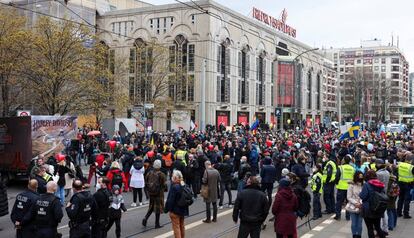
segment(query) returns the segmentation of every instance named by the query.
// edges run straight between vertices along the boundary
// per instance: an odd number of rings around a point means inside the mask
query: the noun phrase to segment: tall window
[[[194,66],[195,44],[189,44],[188,40],[182,35],[177,35],[174,41],[174,45],[169,47],[169,54],[170,72],[176,74],[170,76],[169,84],[169,97],[176,101],[194,101]]]
[[[250,60],[250,55],[248,54],[249,50],[249,46],[245,46],[243,50],[238,53],[238,64],[239,76],[240,78],[238,84],[238,103],[243,104],[248,104],[249,102],[249,82]]]
[[[256,105],[265,105],[265,84],[266,66],[266,62],[265,58],[266,52],[262,52],[260,56],[256,59],[256,80],[257,78],[256,87]]]
[[[152,100],[152,72],[153,52],[152,48],[145,43],[140,37],[134,42],[134,48],[130,48],[130,57],[129,70],[130,74],[129,81],[129,95],[130,101],[134,104],[141,104]]]
[[[317,87],[316,102],[316,109],[319,110],[321,109],[320,106],[321,89],[321,75],[319,72],[317,75]]]
[[[307,88],[308,104],[308,109],[311,109],[312,108],[311,104],[312,106],[312,91],[311,93],[312,85],[312,76],[311,71],[308,71],[307,80]]]
[[[229,103],[230,101],[230,40],[226,39],[223,43],[218,46],[217,51],[217,70],[218,74],[217,79],[217,102],[224,102]]]

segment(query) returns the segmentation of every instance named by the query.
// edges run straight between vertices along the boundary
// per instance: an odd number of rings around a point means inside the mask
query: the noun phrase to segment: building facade
[[[148,66],[145,62],[152,62],[147,57],[153,57],[154,51],[141,50],[150,42],[154,42],[168,49],[169,62],[180,69],[182,80],[170,85],[168,92],[164,97],[174,101],[174,108],[165,112],[165,117],[154,118],[154,129],[162,131],[169,129],[171,115],[175,111],[187,111],[196,124],[202,124],[231,126],[238,123],[249,124],[256,118],[262,122],[280,124],[282,119],[285,125],[302,123],[307,120],[308,124],[323,123],[328,116],[330,120],[336,120],[337,112],[337,77],[332,63],[319,52],[293,38],[258,21],[240,14],[213,1],[204,0],[195,2],[198,6],[191,4],[195,8],[180,4],[173,4],[141,7],[133,9],[110,11],[97,18],[98,28],[107,30],[98,32],[100,38],[109,48],[113,59],[122,58],[129,58],[129,73],[125,76],[130,84],[124,90],[133,105],[141,105],[151,101],[154,88],[145,74],[153,72],[153,65]],[[283,110],[283,116],[279,120],[274,114],[276,106]],[[207,10],[208,14],[201,12],[197,7]]]
[[[362,42],[361,47],[333,49],[327,50],[327,54],[333,61],[338,74],[341,98],[340,97],[341,105],[340,109],[342,116],[345,120],[350,120],[356,117],[360,118],[364,121],[370,122],[386,121],[390,120],[399,122],[403,121],[403,108],[407,106],[409,102],[409,88],[408,75],[409,65],[404,55],[397,46],[389,45],[386,46],[382,45],[380,40],[376,39]]]

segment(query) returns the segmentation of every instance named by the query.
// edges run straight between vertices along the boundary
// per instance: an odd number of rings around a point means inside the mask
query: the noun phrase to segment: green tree
[[[25,18],[18,15],[17,12],[9,8],[0,8],[0,74],[1,106],[1,116],[11,116],[13,112],[24,104],[23,98],[23,93],[26,85],[21,81],[19,76],[25,61],[25,54],[31,46],[31,36],[30,32],[25,30]]]

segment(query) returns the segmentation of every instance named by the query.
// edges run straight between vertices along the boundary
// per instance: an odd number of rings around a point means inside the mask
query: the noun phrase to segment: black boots
[[[160,222],[160,213],[156,213],[155,216],[156,214],[155,229],[158,229],[163,227],[162,225],[161,227],[159,220]]]

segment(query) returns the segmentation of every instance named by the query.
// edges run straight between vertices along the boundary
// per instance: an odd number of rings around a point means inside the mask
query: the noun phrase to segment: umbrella
[[[91,131],[86,135],[90,136],[94,136],[102,134],[101,133],[101,132],[97,130],[92,130],[94,131]]]

